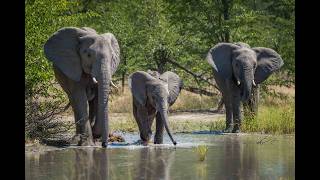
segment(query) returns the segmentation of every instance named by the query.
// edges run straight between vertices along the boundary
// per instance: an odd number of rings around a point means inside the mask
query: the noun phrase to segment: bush
[[[44,56],[43,50],[43,46],[46,41],[54,32],[63,27],[83,25],[89,18],[97,16],[97,15],[90,11],[83,13],[76,13],[81,9],[81,5],[78,1],[57,0],[38,0],[30,1],[26,1],[26,27],[25,31],[26,35],[25,40],[25,119],[25,133],[26,139],[41,139],[48,138],[69,130],[71,126],[58,120],[57,115],[62,112],[66,102],[66,97],[57,83],[55,82],[53,72],[50,64]]]

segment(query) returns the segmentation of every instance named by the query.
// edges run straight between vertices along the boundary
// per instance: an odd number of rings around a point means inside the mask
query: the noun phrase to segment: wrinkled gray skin
[[[44,46],[44,51],[45,55],[49,61],[53,62],[53,67],[56,79],[66,93],[68,97],[74,112],[74,116],[76,124],[76,134],[74,139],[78,139],[78,145],[93,145],[93,138],[102,137],[102,146],[106,147],[108,134],[108,94],[110,90],[111,77],[115,72],[120,61],[120,52],[118,43],[113,34],[109,33],[101,34],[97,34],[95,30],[87,27],[80,28],[72,27],[67,27],[59,30],[52,35],[47,41]]]
[[[168,108],[173,105],[177,98],[180,92],[183,85],[181,80],[178,75],[172,72],[168,71],[160,75],[160,74],[153,71],[144,72],[142,71],[137,71],[129,76],[129,86],[131,90],[133,99],[133,113],[139,128],[140,133],[140,137],[143,142],[143,144],[147,144],[152,134],[151,127],[154,119],[156,116],[156,132],[154,138],[154,144],[163,144],[163,126],[165,128],[174,145],[176,145],[176,141],[172,137],[168,124]]]
[[[207,61],[213,68],[213,72],[215,80],[222,94],[226,110],[226,128],[223,132],[233,132],[235,133],[240,132],[240,127],[242,118],[240,108],[240,102],[247,102],[251,97],[252,87],[261,83],[266,80],[269,76],[283,65],[283,61],[278,53],[269,48],[259,47],[251,48],[248,44],[239,42],[237,43],[220,43],[210,49],[207,55]]]

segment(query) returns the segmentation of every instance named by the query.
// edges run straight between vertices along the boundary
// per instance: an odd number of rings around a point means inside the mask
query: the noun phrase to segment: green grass
[[[204,161],[207,155],[208,150],[208,146],[206,145],[200,145],[196,147],[192,150],[196,153],[197,153],[199,160],[200,161]]]
[[[260,105],[257,117],[251,119],[249,118],[245,118],[242,124],[241,128],[242,132],[258,132],[270,134],[290,134],[295,133],[295,110],[294,101],[293,101],[288,100],[276,105],[264,104]]]

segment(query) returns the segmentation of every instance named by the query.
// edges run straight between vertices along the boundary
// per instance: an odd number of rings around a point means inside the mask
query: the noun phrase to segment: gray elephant
[[[174,145],[176,145],[176,141],[172,137],[170,130],[168,126],[168,108],[173,105],[177,98],[181,90],[183,85],[182,81],[177,74],[172,72],[168,71],[162,74],[149,72],[137,71],[129,76],[129,80],[128,83],[132,93],[133,105],[133,113],[139,128],[140,133],[140,137],[144,145],[147,144],[152,134],[151,127],[154,119],[156,116],[156,132],[154,138],[154,144],[163,144],[163,128],[164,126],[170,138]]]
[[[102,146],[107,147],[108,127],[108,95],[110,90],[111,78],[117,69],[120,61],[120,50],[117,40],[112,33],[99,34],[93,29],[86,27],[81,28],[71,27],[67,27],[59,30],[52,35],[47,41],[44,46],[44,52],[47,59],[53,63],[53,69],[58,82],[66,93],[68,97],[73,110],[76,124],[76,134],[75,139],[78,139],[78,145],[93,145],[93,138],[102,138]]]
[[[240,108],[240,102],[248,102],[252,95],[252,88],[266,80],[271,74],[283,66],[283,61],[279,54],[270,48],[259,47],[251,48],[248,44],[239,42],[240,43],[219,43],[209,50],[206,58],[208,62],[213,68],[214,79],[222,94],[226,112],[226,128],[223,132],[229,133],[231,132],[236,133],[240,132],[241,121],[242,119]]]

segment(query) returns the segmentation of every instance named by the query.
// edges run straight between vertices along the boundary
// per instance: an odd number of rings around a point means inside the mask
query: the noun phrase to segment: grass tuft
[[[200,145],[196,147],[192,150],[197,153],[199,160],[200,161],[204,161],[207,155],[208,150],[208,146],[206,145]]]
[[[241,128],[242,132],[258,132],[270,134],[291,134],[295,132],[295,108],[293,99],[288,99],[280,102],[274,105],[274,100],[271,105],[266,102],[260,105],[257,117],[251,119],[245,117]]]

